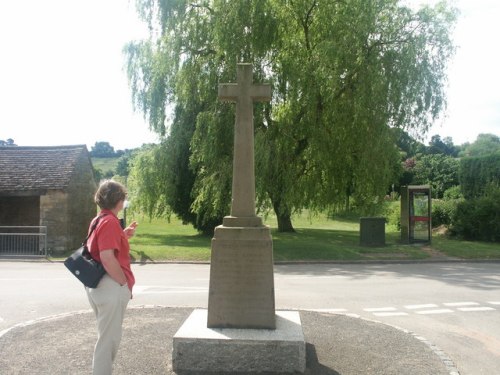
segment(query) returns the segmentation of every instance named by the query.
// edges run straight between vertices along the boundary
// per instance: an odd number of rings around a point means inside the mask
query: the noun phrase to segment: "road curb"
[[[440,358],[442,362],[446,367],[449,372],[449,375],[461,375],[457,367],[450,357],[441,349],[430,341],[424,337],[412,331],[403,328],[398,326],[375,320],[359,317],[359,318],[364,320],[386,325],[412,336],[419,341],[423,343],[429,347],[433,352],[435,354]]]
[[[360,260],[356,261],[322,260],[308,260],[286,261],[274,261],[274,265],[291,265],[318,264],[351,265],[360,264],[364,265],[377,264],[438,264],[455,263],[459,264],[470,263],[500,263],[500,259],[453,259],[405,260],[388,260]],[[173,264],[178,264],[209,265],[210,261],[180,261],[162,261],[140,262],[131,262],[131,264],[138,265]],[[49,259],[45,258],[41,259],[16,259],[0,257],[0,262],[16,262],[39,263],[63,263],[64,259]]]

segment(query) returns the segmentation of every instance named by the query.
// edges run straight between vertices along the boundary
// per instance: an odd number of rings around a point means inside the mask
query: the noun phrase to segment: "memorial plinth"
[[[269,227],[263,225],[261,218],[255,215],[254,139],[253,118],[253,101],[271,100],[270,85],[253,85],[251,64],[237,64],[237,84],[220,84],[218,97],[222,100],[236,102],[236,122],[235,126],[231,215],[224,218],[223,225],[216,227],[212,241],[208,310],[195,310],[175,335],[173,341],[173,369],[179,373],[229,373],[233,374],[254,372],[301,373],[305,371],[305,342],[298,312],[275,312],[272,239]]]
[[[272,240],[269,228],[265,226],[255,227],[232,227],[220,226],[216,228],[212,243],[207,326],[214,328],[254,328],[275,329],[275,309]]]
[[[272,330],[252,329],[215,329],[206,327],[207,310],[196,309],[189,317],[181,328],[174,336],[173,361],[173,369],[180,375],[184,373],[192,374],[221,373],[233,374],[242,373],[304,373],[306,366],[306,347],[299,314],[297,311],[276,311],[276,329]]]

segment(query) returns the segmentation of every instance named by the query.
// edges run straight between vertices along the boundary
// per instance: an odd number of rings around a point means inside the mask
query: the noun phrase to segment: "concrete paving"
[[[305,374],[318,375],[357,375],[362,374],[405,375],[443,375],[458,374],[453,364],[445,354],[412,333],[383,324],[350,316],[301,311],[301,318],[307,345],[307,368]],[[76,314],[64,315],[16,326],[0,334],[0,373],[4,375],[15,374],[70,374],[75,375],[91,373],[92,352],[96,337],[95,318],[89,311]],[[191,312],[191,308],[145,307],[140,308],[128,308],[124,324],[124,333],[119,353],[114,365],[114,374],[174,374],[171,363],[172,337]]]

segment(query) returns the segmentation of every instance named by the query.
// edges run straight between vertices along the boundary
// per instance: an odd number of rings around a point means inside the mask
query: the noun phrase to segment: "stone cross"
[[[207,327],[212,328],[252,328],[275,329],[275,314],[272,238],[269,227],[262,224],[262,219],[256,215],[255,206],[254,136],[253,119],[253,102],[271,100],[271,89],[269,84],[252,84],[252,64],[237,64],[237,83],[219,85],[218,95],[221,100],[236,102],[236,121],[234,133],[234,153],[231,215],[224,217],[223,225],[216,227],[212,241]]]
[[[236,118],[234,134],[234,148],[232,194],[231,216],[236,218],[251,217],[255,217],[255,182],[254,159],[254,138],[253,115],[253,102],[260,101],[271,101],[271,88],[269,84],[253,84],[252,64],[247,64],[239,63],[237,66],[237,83],[219,84],[218,97],[223,101],[236,102]]]

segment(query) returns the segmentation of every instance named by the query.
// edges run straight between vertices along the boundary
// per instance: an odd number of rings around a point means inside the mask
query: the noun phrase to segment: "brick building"
[[[85,237],[89,222],[96,213],[96,206],[93,199],[96,188],[90,157],[86,145],[37,147],[0,147],[0,226],[47,226],[47,248],[53,255],[77,248]]]

